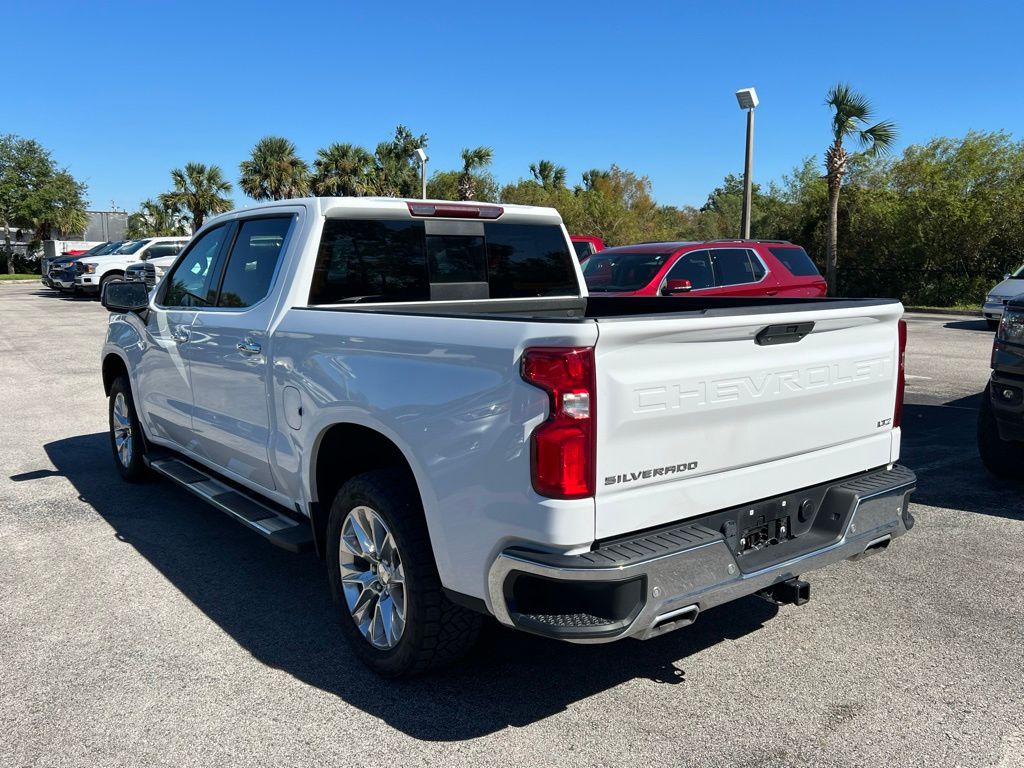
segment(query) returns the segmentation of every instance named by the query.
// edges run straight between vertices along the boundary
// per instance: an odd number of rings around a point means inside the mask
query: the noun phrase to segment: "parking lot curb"
[[[40,278],[35,279],[15,280],[0,280],[0,285],[11,284],[17,284],[42,283]]]

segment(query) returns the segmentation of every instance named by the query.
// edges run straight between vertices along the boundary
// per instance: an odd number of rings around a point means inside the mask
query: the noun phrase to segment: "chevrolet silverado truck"
[[[397,199],[319,198],[275,202],[219,216],[206,223],[152,290],[143,281],[110,284],[102,301],[112,313],[101,357],[113,459],[125,481],[140,482],[155,474],[172,481],[275,544],[293,551],[313,549],[324,559],[342,630],[358,656],[385,677],[416,673],[455,659],[470,647],[484,618],[546,637],[582,643],[653,637],[690,624],[711,607],[754,593],[780,604],[807,602],[810,588],[803,573],[883,549],[913,526],[909,503],[916,476],[899,464],[905,328],[898,300],[589,297],[567,232],[554,209]]]

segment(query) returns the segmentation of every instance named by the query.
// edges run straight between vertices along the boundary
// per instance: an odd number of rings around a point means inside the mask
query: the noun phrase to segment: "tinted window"
[[[573,263],[574,258],[561,228],[553,225],[541,225],[486,223],[485,229],[490,289],[490,298],[513,298],[543,296],[578,296],[580,291]]]
[[[714,287],[714,281],[709,252],[705,250],[683,253],[668,273],[667,278],[672,280],[685,279],[690,281],[692,289],[701,289]]]
[[[618,253],[606,250],[597,253],[586,260],[583,265],[584,276],[589,290],[595,292],[634,291],[642,288],[650,282],[662,267],[670,256],[670,252],[638,253],[634,252]]]
[[[145,252],[145,259],[152,259],[167,256],[174,255],[180,252],[183,247],[184,243],[159,243],[154,245]]]
[[[1010,275],[1011,278],[1016,279],[1024,277],[1024,265],[1023,265]]]
[[[341,219],[328,219],[324,225],[310,296],[310,304],[326,304],[360,300],[379,301],[412,301],[430,299],[424,250],[424,224],[416,221],[376,221]]]
[[[216,268],[217,258],[229,227],[222,225],[207,232],[195,242],[185,255],[178,261],[168,276],[163,282],[167,287],[161,302],[165,306],[205,306],[214,302],[216,294],[216,285],[213,279],[218,270]]]
[[[768,249],[793,276],[821,276],[814,263],[803,249],[799,247],[772,247]]]
[[[752,265],[750,253],[745,249],[730,249],[715,249],[711,251],[716,286],[725,286],[755,282],[763,276],[764,272],[759,265],[756,271]]]
[[[310,304],[324,304],[351,301],[429,301],[431,283],[487,283],[489,298],[508,298],[561,295],[578,295],[579,291],[572,265],[573,257],[560,227],[548,225],[523,225],[488,222],[484,226],[484,236],[426,235],[423,221],[390,221],[329,219],[324,226],[310,297]]]
[[[434,283],[487,282],[487,272],[484,237],[478,236],[427,235],[426,246],[430,281]]]
[[[577,258],[581,260],[596,252],[593,244],[587,241],[574,241],[573,245]]]
[[[249,307],[265,298],[269,291],[272,279],[293,217],[251,219],[241,222],[229,255],[221,284],[217,305],[225,307]]]
[[[130,241],[119,248],[115,253],[120,254],[133,254],[150,242],[149,240],[140,240],[136,241]]]

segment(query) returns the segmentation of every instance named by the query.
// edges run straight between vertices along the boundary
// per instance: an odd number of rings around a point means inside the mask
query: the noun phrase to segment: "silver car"
[[[1003,313],[1006,302],[1018,295],[1024,294],[1024,264],[1015,271],[1004,275],[1004,280],[995,286],[987,295],[982,309],[982,313],[991,329],[995,329],[998,325]]]

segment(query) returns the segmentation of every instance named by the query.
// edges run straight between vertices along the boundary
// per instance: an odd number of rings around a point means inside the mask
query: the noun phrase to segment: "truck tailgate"
[[[888,464],[897,458],[899,431],[892,428],[898,372],[898,321],[904,309],[896,302],[829,305],[817,302],[791,310],[783,307],[708,314],[598,319],[599,336],[596,346],[597,479],[596,538],[603,539],[753,501]]]

